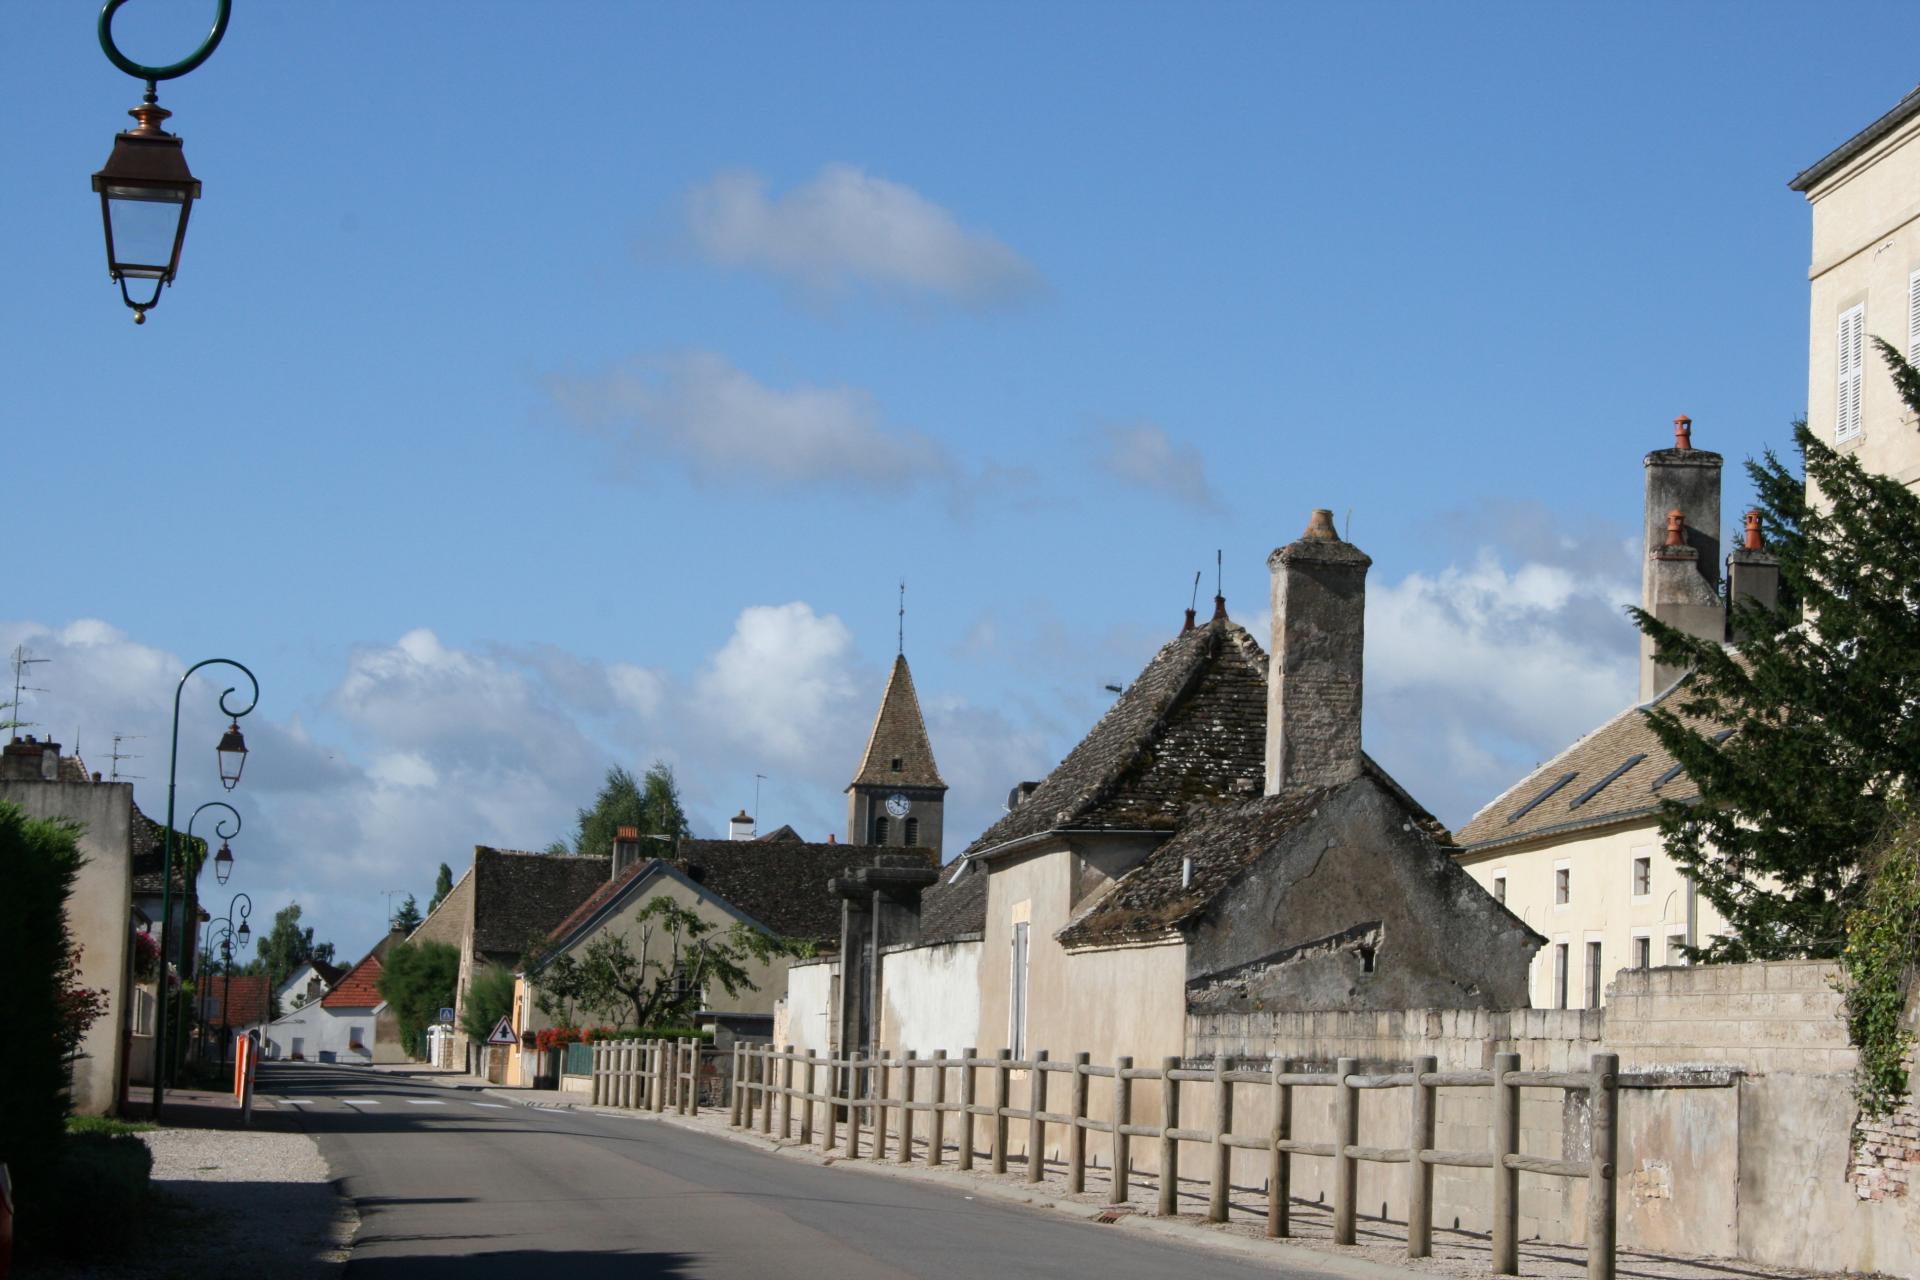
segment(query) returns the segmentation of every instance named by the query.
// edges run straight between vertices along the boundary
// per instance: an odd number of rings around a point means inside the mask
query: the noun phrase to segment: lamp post
[[[185,683],[200,667],[223,665],[235,668],[247,678],[253,692],[244,708],[229,707],[229,699],[238,686],[230,686],[221,693],[218,704],[222,713],[228,716],[232,725],[221,741],[218,752],[223,783],[230,788],[238,782],[247,749],[237,727],[237,719],[250,713],[257,704],[259,693],[258,681],[247,667],[230,659],[218,658],[202,660],[187,669],[177,684],[173,712],[163,859],[161,941],[161,985],[164,992],[172,924],[171,903],[180,702]],[[168,1018],[164,1009],[156,1031],[152,1113],[156,1120],[161,1117],[169,1058],[168,1047]],[[214,804],[226,809],[238,823],[238,814],[223,802],[210,802],[195,810],[195,815]],[[191,949],[194,933],[193,922],[188,920],[183,949]],[[238,831],[225,832],[225,821],[217,821],[215,831],[225,840]],[[180,968],[184,976],[192,967],[185,957]],[[231,766],[232,782],[227,781],[230,754],[235,758]]]
[[[160,127],[171,113],[157,104],[157,82],[186,75],[204,62],[222,41],[230,18],[231,0],[220,0],[212,30],[201,46],[184,60],[159,67],[133,62],[118,49],[111,34],[112,19],[126,0],[107,0],[98,19],[100,47],[114,67],[147,82],[142,104],[129,111],[138,127],[117,134],[107,163],[92,176],[92,189],[100,196],[110,274],[139,325],[176,275],[190,211],[202,188],[185,162],[182,139]],[[129,291],[128,280],[152,281],[152,295],[140,301]]]
[[[221,925],[223,965],[222,1032],[220,1061],[224,1065],[226,1061],[226,1049],[230,1032],[230,996],[233,947],[237,943],[242,951],[250,941],[251,933],[248,921],[252,907],[250,896],[240,891],[230,901],[227,914],[207,922],[206,939],[201,949],[210,955],[214,924]],[[237,926],[235,919],[236,908],[238,915]],[[204,1021],[204,997],[202,1003]]]

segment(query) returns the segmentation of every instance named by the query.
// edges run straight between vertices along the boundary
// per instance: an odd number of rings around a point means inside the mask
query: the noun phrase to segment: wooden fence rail
[[[1132,1139],[1158,1142],[1157,1207],[1163,1216],[1176,1213],[1182,1144],[1206,1148],[1209,1221],[1226,1220],[1233,1149],[1268,1152],[1267,1235],[1289,1236],[1292,1161],[1301,1157],[1332,1161],[1334,1242],[1355,1243],[1357,1166],[1363,1162],[1405,1165],[1409,1257],[1431,1255],[1434,1169],[1438,1166],[1486,1169],[1490,1174],[1492,1271],[1518,1274],[1520,1174],[1587,1180],[1588,1280],[1614,1280],[1618,1056],[1595,1053],[1583,1072],[1519,1071],[1517,1053],[1495,1053],[1492,1069],[1440,1071],[1434,1057],[1417,1058],[1409,1071],[1362,1075],[1354,1058],[1340,1058],[1331,1072],[1298,1071],[1282,1060],[1265,1070],[1184,1067],[1176,1057],[1145,1068],[1124,1057],[1111,1066],[1093,1064],[1085,1052],[1057,1061],[1044,1051],[1016,1060],[1007,1049],[986,1058],[970,1047],[957,1057],[903,1053],[835,1058],[769,1046],[738,1044],[732,1049],[729,1118],[734,1126],[791,1138],[798,1109],[799,1140],[860,1159],[866,1129],[871,1159],[910,1163],[923,1133],[925,1163],[942,1165],[951,1135],[959,1169],[973,1168],[975,1120],[985,1118],[990,1168],[1006,1172],[1011,1121],[1026,1123],[1026,1180],[1042,1180],[1049,1127],[1064,1131],[1068,1188],[1084,1192],[1088,1131],[1110,1135],[1113,1170],[1110,1203],[1126,1203],[1132,1168]],[[698,1042],[653,1040],[595,1045],[591,1097],[599,1105],[691,1112],[697,1105]],[[1525,1088],[1583,1092],[1589,1097],[1590,1155],[1580,1160],[1548,1159],[1519,1152],[1519,1092]],[[1490,1089],[1493,1139],[1485,1150],[1435,1149],[1436,1089]],[[1360,1142],[1360,1092],[1402,1089],[1409,1093],[1404,1130],[1375,1145]],[[1310,1142],[1295,1138],[1296,1089],[1334,1089],[1332,1141]],[[1235,1098],[1244,1089],[1267,1090],[1273,1118],[1264,1132],[1235,1132]],[[1158,1084],[1163,1123],[1135,1123],[1141,1083]],[[1183,1114],[1182,1083],[1209,1087],[1211,1115]],[[1097,1079],[1111,1098],[1110,1121],[1090,1115],[1090,1092]],[[1027,1106],[1011,1105],[1011,1080],[1015,1072],[1027,1075]],[[990,1072],[989,1101],[982,1102],[978,1073]],[[1066,1075],[1057,1094],[1049,1085],[1054,1075]],[[1051,1097],[1066,1109],[1048,1110]]]

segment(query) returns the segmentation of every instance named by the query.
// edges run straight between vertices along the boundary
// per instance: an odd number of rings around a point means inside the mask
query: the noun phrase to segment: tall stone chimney
[[[637,826],[617,825],[611,852],[611,879],[617,879],[640,858],[641,837]]]
[[[1719,604],[1721,454],[1692,447],[1690,417],[1676,418],[1674,447],[1650,452],[1645,458],[1644,548],[1642,610],[1698,638],[1720,641],[1725,637],[1725,615]],[[1678,668],[1656,668],[1652,639],[1641,636],[1639,695],[1644,702],[1661,692],[1682,673]],[[1682,515],[1676,542],[1669,522],[1675,511]]]
[[[59,781],[60,744],[50,741],[37,741],[33,735],[22,738],[16,737],[0,750],[0,780]]]
[[[1743,543],[1728,556],[1729,631],[1735,644],[1743,643],[1750,635],[1750,627],[1739,615],[1739,607],[1743,602],[1769,610],[1778,608],[1780,569],[1778,558],[1766,550],[1760,527],[1760,512],[1756,509],[1746,513]]]
[[[1269,556],[1272,589],[1265,794],[1274,795],[1301,789],[1335,786],[1358,777],[1361,770],[1361,730],[1365,579],[1371,558],[1338,537],[1330,510],[1316,509],[1303,536]]]

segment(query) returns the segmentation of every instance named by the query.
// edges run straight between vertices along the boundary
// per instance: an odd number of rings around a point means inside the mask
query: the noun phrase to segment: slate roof
[[[1479,811],[1458,833],[1458,844],[1469,854],[1530,840],[1624,822],[1654,814],[1662,799],[1685,800],[1698,796],[1698,788],[1661,745],[1648,720],[1646,710],[1675,698],[1688,682],[1681,681],[1650,702],[1628,708],[1545,763]],[[1712,730],[1711,721],[1682,715],[1682,722],[1698,730]]]
[[[130,843],[132,892],[137,895],[161,896],[162,892],[164,853],[164,825],[147,817],[133,803],[130,818]],[[189,842],[183,832],[176,831],[173,883],[176,894],[184,891],[186,886],[184,853]],[[194,845],[204,844],[199,838],[194,837]]]
[[[376,987],[382,970],[381,962],[376,955],[370,954],[349,971],[320,1001],[322,1008],[374,1008],[383,1001]]]
[[[896,657],[862,760],[849,787],[860,785],[898,785],[946,789],[935,762],[907,662],[903,654]],[[897,771],[891,764],[896,758],[902,763]]]
[[[229,979],[218,976],[204,976],[209,995],[210,1021],[217,1025],[243,1027],[268,1021],[269,995],[266,975],[237,975]],[[224,1000],[228,1011],[223,1018],[221,1006]]]
[[[543,938],[608,880],[611,868],[610,857],[530,853],[476,846],[473,871],[475,877],[473,946],[476,953],[517,958],[532,943]]]
[[[955,882],[952,875],[961,864],[952,864],[942,869],[942,880],[923,891],[921,902],[921,926],[917,941],[923,943],[946,941],[965,935],[978,935],[985,931],[988,882],[990,878],[984,866],[973,866]]]
[[[965,852],[969,857],[1048,830],[1172,830],[1190,804],[1233,794],[1242,781],[1260,788],[1265,776],[1266,654],[1250,634],[1220,611],[1210,622],[1180,635],[1161,648],[1132,685],[1073,750],[1026,799],[983,833]]]
[[[773,831],[755,837],[756,841],[783,843],[802,842],[803,838],[799,834],[790,824],[784,824]]]
[[[1805,192],[1920,112],[1920,86],[1910,91],[1884,115],[1867,126],[1827,155],[1795,176],[1788,185],[1792,191]]]
[[[1081,916],[1057,934],[1064,946],[1087,946],[1149,941],[1176,936],[1181,926],[1205,910],[1288,831],[1311,816],[1335,787],[1309,791],[1196,804],[1189,809],[1176,834],[1126,873]],[[1452,838],[1445,828],[1368,756],[1362,755],[1363,775],[1388,790],[1407,816],[1443,849],[1451,849]]]

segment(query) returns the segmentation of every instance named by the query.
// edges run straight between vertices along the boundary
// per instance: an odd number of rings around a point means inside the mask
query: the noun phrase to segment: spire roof
[[[946,788],[935,762],[905,655],[897,655],[863,758],[849,787],[864,785],[884,786],[889,785]]]

